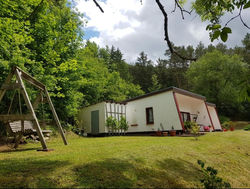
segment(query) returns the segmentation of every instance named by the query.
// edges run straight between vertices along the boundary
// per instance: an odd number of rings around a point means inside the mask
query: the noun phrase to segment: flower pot
[[[173,130],[169,132],[170,136],[176,136],[176,132],[177,131]]]
[[[162,132],[163,136],[168,136],[168,132]]]
[[[222,130],[225,132],[228,130],[226,129]]]
[[[232,127],[231,126],[230,131],[234,131],[234,127]]]
[[[156,136],[162,136],[162,135],[161,131],[156,131]]]

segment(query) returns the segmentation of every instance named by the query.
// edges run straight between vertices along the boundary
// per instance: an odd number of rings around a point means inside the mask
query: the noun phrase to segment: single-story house
[[[157,91],[156,91],[121,102],[112,102],[108,101],[82,108],[79,112],[78,117],[79,125],[84,131],[84,133],[92,135],[99,134],[104,134],[109,132],[107,127],[105,125],[106,120],[110,115],[118,120],[123,116],[125,117],[128,122],[129,127],[126,133],[151,133],[157,131],[164,131],[175,130],[182,133],[185,130],[184,125],[184,121],[195,121],[202,126],[210,126],[211,131],[222,130],[215,104],[206,102],[206,97],[175,87],[170,87]]]

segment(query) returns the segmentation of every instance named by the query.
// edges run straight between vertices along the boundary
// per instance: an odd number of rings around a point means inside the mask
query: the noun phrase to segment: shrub
[[[203,184],[206,189],[210,189],[225,188],[231,188],[231,187],[230,183],[223,181],[223,179],[217,176],[218,172],[217,170],[212,167],[206,167],[205,169],[205,163],[203,161],[199,160],[197,162],[201,167],[202,171],[204,174],[204,178],[200,180],[202,184]]]
[[[191,129],[192,123],[191,121],[185,121],[184,124],[184,128],[187,130]]]
[[[222,123],[227,122],[231,121],[229,120],[231,119],[225,116],[219,116],[220,123],[224,124]]]
[[[243,129],[246,131],[250,131],[250,124],[248,125]]]
[[[192,123],[191,126],[190,133],[195,135],[195,139],[198,140],[198,137],[197,139],[200,129],[200,128],[196,122],[190,122]]]
[[[128,127],[128,122],[127,122],[125,117],[122,116],[120,120],[120,124],[118,125],[120,125],[120,129],[124,131],[124,132],[127,131],[129,126]]]
[[[224,122],[222,125],[222,128],[225,129],[229,129],[233,127],[233,122],[231,121],[226,121],[228,122]]]
[[[106,120],[106,128],[107,126],[109,133],[111,131],[113,134],[118,128],[119,130],[119,123],[117,119],[111,116],[109,116]]]

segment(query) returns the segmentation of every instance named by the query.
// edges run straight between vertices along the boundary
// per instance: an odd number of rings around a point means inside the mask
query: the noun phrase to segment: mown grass
[[[128,137],[130,136],[95,138],[84,138],[71,134],[67,136],[69,142],[69,146],[64,146],[60,138],[53,138],[48,143],[49,148],[53,148],[55,151],[47,152],[37,152],[36,149],[40,148],[40,144],[29,144],[20,146],[20,150],[9,152],[0,152],[0,186],[3,187],[89,187],[134,187],[141,188],[158,187],[202,187],[199,181],[203,176],[197,163],[198,158],[205,161],[207,165],[212,166],[219,170],[219,176],[231,183],[232,187],[250,187],[250,131],[242,131],[210,133],[200,137],[197,142],[191,137]]]

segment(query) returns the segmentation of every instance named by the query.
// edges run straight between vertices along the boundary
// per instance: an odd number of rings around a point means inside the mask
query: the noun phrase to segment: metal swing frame
[[[7,90],[14,90],[19,89],[21,93],[22,94],[26,105],[30,113],[28,114],[14,114],[0,115],[0,121],[6,122],[17,121],[21,120],[23,128],[23,125],[24,121],[29,120],[34,122],[34,124],[35,128],[40,140],[43,150],[44,151],[48,151],[47,145],[44,138],[39,122],[36,115],[35,110],[38,106],[41,101],[41,95],[40,93],[44,94],[48,102],[57,126],[58,126],[59,131],[65,145],[67,145],[68,144],[66,139],[60,122],[50,97],[47,89],[46,86],[18,67],[14,66],[9,74],[0,89],[0,104]],[[39,90],[40,90],[40,92],[37,96],[33,103],[33,105],[31,102],[25,87],[23,80],[24,80]],[[13,75],[14,76],[16,76],[16,81],[12,82]]]

